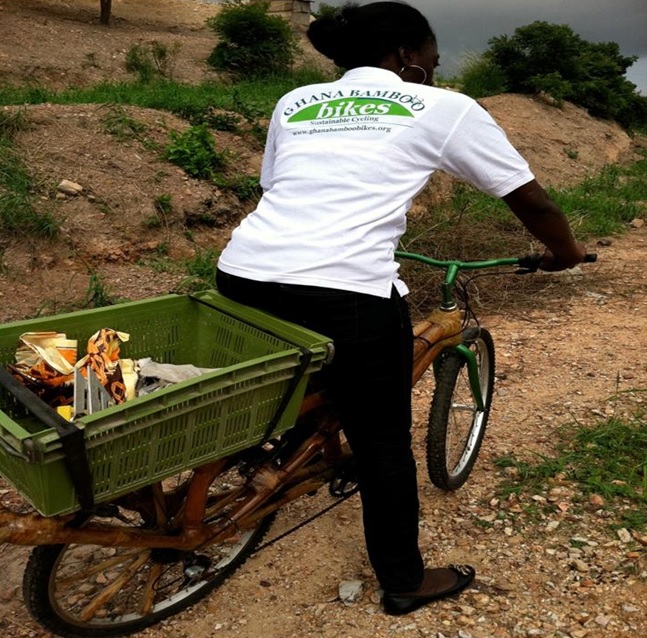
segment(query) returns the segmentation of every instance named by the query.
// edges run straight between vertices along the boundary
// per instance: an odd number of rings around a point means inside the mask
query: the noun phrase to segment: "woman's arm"
[[[547,247],[539,267],[546,271],[557,271],[572,267],[583,261],[586,251],[585,246],[574,239],[570,226],[563,212],[549,197],[536,180],[532,180],[501,198],[529,231],[533,235]]]

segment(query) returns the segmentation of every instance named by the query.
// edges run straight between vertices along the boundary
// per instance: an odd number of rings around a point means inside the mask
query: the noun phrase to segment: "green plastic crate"
[[[274,431],[281,433],[294,424],[310,373],[320,369],[330,350],[330,339],[229,300],[212,290],[190,296],[172,295],[98,309],[0,325],[0,365],[13,364],[20,334],[25,332],[51,330],[67,333],[67,338],[78,339],[79,357],[84,354],[86,341],[101,327],[130,333],[130,340],[121,346],[121,358],[151,357],[158,362],[193,365],[220,370],[151,393],[74,421],[83,427],[95,501],[100,503],[261,442],[301,362],[301,347],[310,350],[314,356]],[[0,388],[0,472],[43,516],[73,512],[79,508],[56,431],[39,424],[5,391]]]

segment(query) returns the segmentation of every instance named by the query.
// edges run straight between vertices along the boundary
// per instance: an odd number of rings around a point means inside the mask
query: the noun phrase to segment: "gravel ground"
[[[617,512],[609,512],[599,495],[583,503],[575,487],[558,476],[546,489],[519,497],[502,497],[501,484],[511,476],[496,466],[493,460],[512,453],[531,459],[535,453],[550,453],[554,448],[556,427],[575,419],[586,425],[609,415],[625,416],[642,410],[647,371],[642,357],[647,326],[646,278],[642,262],[647,234],[639,229],[602,250],[598,264],[582,269],[566,301],[547,300],[544,308],[513,314],[481,317],[496,338],[498,364],[494,409],[480,458],[467,484],[455,493],[443,493],[430,484],[424,473],[424,420],[433,387],[427,378],[413,391],[416,409],[415,448],[419,463],[421,501],[420,540],[429,565],[468,562],[478,568],[475,584],[456,599],[443,600],[397,620],[380,612],[380,592],[369,567],[362,542],[359,498],[353,497],[300,530],[251,557],[226,584],[192,609],[141,633],[148,638],[258,638],[302,638],[426,636],[437,638],[613,638],[647,636],[647,535],[611,526]],[[4,546],[1,551],[4,567],[0,589],[0,627],[5,637],[48,636],[30,620],[20,601],[19,585],[26,549]],[[324,492],[297,502],[282,511],[268,535],[269,540],[331,502]],[[344,603],[339,598],[339,586],[351,583],[362,587],[356,602]]]

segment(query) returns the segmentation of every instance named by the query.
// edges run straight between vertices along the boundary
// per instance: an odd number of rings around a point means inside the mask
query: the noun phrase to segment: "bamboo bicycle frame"
[[[0,542],[33,546],[71,543],[139,548],[165,548],[192,551],[204,546],[223,542],[243,529],[251,528],[264,517],[291,501],[316,489],[334,477],[336,468],[351,456],[349,449],[340,443],[340,425],[327,414],[312,433],[280,468],[269,462],[260,464],[240,495],[245,497],[224,520],[217,518],[218,510],[233,501],[226,497],[210,505],[208,490],[213,481],[229,465],[228,457],[195,468],[185,499],[177,512],[167,512],[173,502],[165,502],[159,483],[151,488],[157,525],[162,531],[118,526],[98,521],[86,522],[80,513],[46,518],[36,513],[20,514],[0,509]],[[453,347],[466,359],[470,381],[479,408],[483,409],[476,358],[462,342],[462,314],[453,300],[451,292],[459,270],[520,264],[517,258],[474,262],[443,262],[412,253],[396,253],[400,258],[414,259],[447,270],[442,287],[442,303],[427,318],[414,326],[414,359],[412,385],[416,384],[443,349]],[[306,395],[299,418],[309,415],[316,409],[325,409],[326,401],[322,393]],[[150,509],[151,497],[149,491],[145,499],[135,493],[115,502],[127,503],[134,510],[139,504],[144,511]],[[323,450],[325,460],[308,465]],[[204,522],[215,517],[215,522]]]

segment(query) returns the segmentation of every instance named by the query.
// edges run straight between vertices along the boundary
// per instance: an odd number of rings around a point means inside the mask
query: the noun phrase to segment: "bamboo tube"
[[[414,338],[414,352],[413,354],[414,362],[431,347],[446,336],[445,331],[443,326],[436,324],[430,324],[429,328]]]
[[[414,363],[412,377],[412,385],[415,385],[444,347],[444,344],[440,343],[430,348],[421,356]]]
[[[324,391],[319,391],[311,394],[307,394],[301,404],[299,416],[302,416],[314,409],[322,406],[327,403],[327,399],[326,395]]]
[[[432,325],[430,321],[426,320],[420,322],[413,327],[413,331],[414,337],[420,336],[424,332]]]
[[[460,344],[461,340],[461,315],[458,309],[447,311],[436,308],[426,319],[414,328],[414,350],[413,354],[414,362],[413,366],[412,383],[415,384],[444,347]],[[424,324],[427,324],[427,328],[423,329]]]

